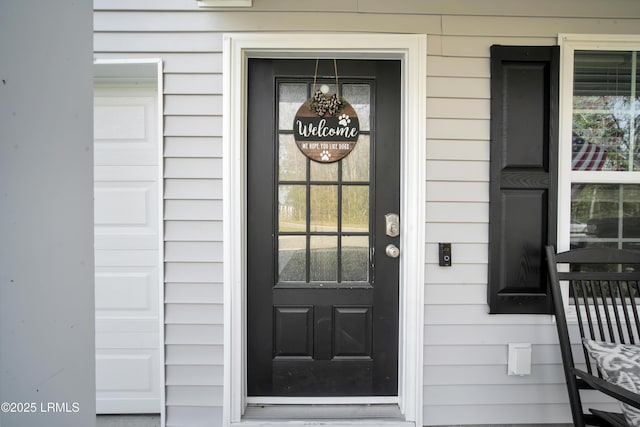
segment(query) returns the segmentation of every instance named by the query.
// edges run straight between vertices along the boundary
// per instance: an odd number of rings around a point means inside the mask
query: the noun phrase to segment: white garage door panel
[[[104,312],[113,311],[122,316],[122,311],[135,312],[145,312],[154,313],[157,317],[157,297],[156,292],[152,289],[156,284],[151,280],[156,278],[151,274],[146,273],[122,272],[124,273],[96,273],[95,297],[96,301],[96,312],[97,316],[105,316]],[[126,301],[123,301],[122,295],[127,295]]]
[[[158,185],[156,181],[119,181],[103,179],[94,183],[94,201],[95,246],[97,250],[107,249],[146,250],[159,250],[159,218]],[[114,170],[111,174],[115,177],[120,177],[120,170]],[[130,170],[135,167],[125,167]]]
[[[96,332],[100,332],[100,337],[96,337],[96,348],[102,350],[99,354],[106,354],[113,350],[117,354],[122,354],[124,349],[141,349],[157,347],[157,327],[152,327],[153,320],[146,321],[142,321],[136,322],[137,326],[134,331],[125,321],[119,322],[114,321],[110,324],[103,321],[101,325],[97,323]]]
[[[149,188],[145,188],[137,185],[126,188],[106,188],[96,187],[94,192],[95,214],[95,226],[122,225],[130,225],[134,226],[147,225],[148,223],[149,212],[147,208],[149,196]]]
[[[160,368],[160,358],[158,353],[148,349],[129,350],[125,353],[115,354],[111,351],[96,355],[96,376],[97,392],[100,397],[97,401],[98,413],[151,413],[158,412],[157,390],[160,386],[157,372]]]
[[[161,322],[160,231],[159,196],[160,157],[157,128],[157,99],[153,88],[96,88],[94,102],[94,188],[96,343],[96,404],[98,413],[159,413],[161,401]]]
[[[139,249],[152,250],[158,250],[160,245],[155,234],[149,234],[141,232],[140,234],[133,234],[128,230],[124,230],[120,231],[114,230],[109,234],[101,234],[101,231],[96,230],[94,246],[97,250],[110,249],[114,249],[135,250]],[[122,242],[124,237],[126,237],[126,241]]]
[[[145,392],[152,392],[152,358],[148,354],[136,355],[101,355],[96,358],[96,374],[99,386],[99,391],[118,391],[123,388],[125,388],[130,391]]]
[[[107,249],[95,250],[95,263],[96,267],[105,267],[99,271],[107,273],[111,271],[107,267],[129,266],[133,267],[142,266],[156,267],[159,261],[157,258],[157,250],[147,250],[131,249],[123,248],[126,250],[118,249],[111,250]]]
[[[109,166],[94,166],[94,182],[117,182],[121,181],[128,182],[156,182],[159,174],[157,166],[143,166],[133,167],[125,165],[118,166]]]
[[[136,142],[146,143],[146,116],[148,115],[145,110],[150,100],[143,98],[131,98],[127,99],[115,98],[104,98],[103,96],[95,107],[94,116],[96,123],[94,127],[94,138],[99,141],[125,141],[128,143]]]

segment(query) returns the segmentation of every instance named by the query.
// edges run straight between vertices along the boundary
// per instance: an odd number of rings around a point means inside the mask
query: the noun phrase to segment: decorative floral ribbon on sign
[[[348,155],[356,145],[359,133],[359,120],[354,108],[339,93],[339,86],[337,62],[333,59],[336,84],[336,93],[328,95],[329,87],[323,84],[318,91],[316,85],[318,66],[318,59],[316,63],[312,90],[313,96],[303,103],[295,115],[293,128],[295,141],[301,152],[312,160],[323,163],[329,163],[337,161]]]

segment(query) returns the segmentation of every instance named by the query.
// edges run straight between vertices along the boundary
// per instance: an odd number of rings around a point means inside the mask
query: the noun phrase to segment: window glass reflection
[[[338,209],[337,205],[338,201],[336,185],[312,185],[310,188],[310,231],[315,232],[336,232],[338,221]]]
[[[355,181],[368,182],[370,173],[369,164],[370,166],[370,136],[361,134],[353,150],[342,161],[342,177],[343,181]]]
[[[312,236],[310,240],[310,281],[314,282],[329,281],[337,281],[337,237],[333,236]]]
[[[604,184],[572,184],[571,221],[570,230],[572,247],[598,246],[633,247],[640,250],[640,185]]]
[[[348,186],[344,185],[342,191],[342,232],[369,232],[369,186]]]
[[[637,113],[640,109],[640,101],[635,83],[638,79],[636,66],[637,60],[637,52],[611,51],[576,51],[574,59],[573,132],[572,151],[572,169],[586,171],[636,171],[640,169],[640,160],[637,144],[639,125]]]
[[[297,146],[292,135],[282,134],[279,137],[279,148],[278,152],[279,168],[279,179],[283,181],[301,181],[306,179],[306,167],[307,161],[304,155]]]
[[[369,236],[344,236],[342,239],[342,263],[341,267],[342,281],[368,281],[369,277]]]
[[[306,282],[306,240],[305,236],[279,236],[278,241],[278,282]]]
[[[278,186],[278,228],[280,232],[287,232],[306,231],[306,186],[302,185],[281,185]]]
[[[344,84],[342,90],[342,95],[352,106],[358,115],[360,130],[363,131],[370,131],[370,86],[365,84]]]
[[[279,98],[278,107],[279,115],[278,119],[279,129],[284,130],[290,130],[293,128],[294,118],[300,106],[308,99],[307,86],[305,83],[281,83],[279,86]]]

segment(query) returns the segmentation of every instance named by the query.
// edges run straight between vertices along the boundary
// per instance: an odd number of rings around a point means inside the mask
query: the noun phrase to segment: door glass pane
[[[280,232],[306,231],[306,186],[302,185],[281,185],[278,186],[279,195],[278,193],[278,224]]]
[[[337,237],[333,236],[312,236],[310,240],[310,281],[314,282],[321,281],[337,281]]]
[[[322,89],[323,85],[327,86],[328,90],[325,95],[331,95],[337,92],[336,91],[335,79],[329,80],[322,80],[318,79],[316,82],[315,87],[312,83],[311,88],[311,92],[312,94],[317,91]]]
[[[342,232],[369,232],[369,186],[352,186],[343,186],[342,193]]]
[[[319,282],[365,282],[369,280],[369,253],[370,241],[369,218],[370,195],[369,191],[371,151],[370,124],[370,84],[342,84],[341,95],[356,109],[360,122],[360,135],[354,150],[342,160],[331,163],[322,163],[309,160],[297,147],[292,134],[293,119],[298,109],[310,97],[308,90],[314,90],[312,81],[298,83],[289,81],[278,83],[278,150],[277,154],[278,206],[278,282],[300,283]],[[319,80],[314,88],[319,90],[323,83],[329,86],[329,95],[336,92],[335,80]]]
[[[279,149],[278,153],[279,161],[279,179],[283,181],[302,181],[306,179],[306,158],[298,148],[294,140],[293,135],[289,134],[280,134],[279,139]]]
[[[343,166],[342,177],[343,181],[360,181],[367,182],[369,181],[370,171],[369,167],[370,163],[370,136],[361,134],[359,137],[355,147],[351,153],[342,160],[342,168]]]
[[[279,86],[279,100],[278,104],[279,112],[279,129],[284,130],[290,130],[293,128],[294,118],[301,104],[305,102],[308,98],[306,83],[281,83]]]
[[[338,163],[322,163],[311,161],[310,164],[310,177],[311,181],[338,181]]]
[[[368,281],[369,277],[369,236],[344,236],[342,239],[342,263],[341,267],[342,281]]]
[[[336,232],[338,221],[338,208],[337,185],[312,185],[310,188],[310,231],[315,232]]]
[[[344,84],[342,90],[342,95],[352,106],[358,115],[360,130],[363,131],[370,131],[370,86],[365,84]]]
[[[306,282],[306,240],[305,236],[279,236],[278,241],[278,282]]]

